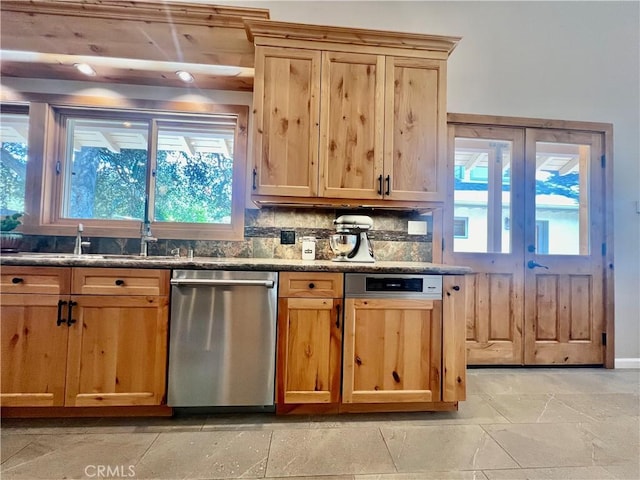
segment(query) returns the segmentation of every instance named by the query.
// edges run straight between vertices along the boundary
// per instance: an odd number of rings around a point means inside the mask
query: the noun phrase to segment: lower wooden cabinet
[[[119,406],[160,405],[164,403],[166,366],[169,294],[150,295],[143,292],[168,293],[169,272],[162,270],[140,272],[135,270],[43,267],[3,267],[2,294],[0,298],[1,352],[2,368],[0,388],[0,405],[4,407]],[[95,277],[105,284],[104,290],[94,287],[95,295],[73,294],[80,289],[70,285],[87,284],[86,279]],[[40,295],[44,279],[60,279],[46,289],[59,293],[54,295]],[[136,285],[143,277],[147,290],[132,290],[131,284]],[[163,286],[160,290],[152,285]],[[7,291],[26,293],[3,293]]]
[[[68,328],[66,323],[58,323],[58,304],[60,299],[59,295],[1,294],[0,299],[0,333],[1,343],[0,348],[1,360],[0,405],[4,407],[13,406],[63,406],[67,357]]]
[[[443,300],[410,299],[348,298],[343,301],[343,273],[291,272],[280,274],[278,326],[276,409],[277,413],[318,413],[456,410],[459,401],[466,399],[465,316],[465,275],[443,276]]]
[[[347,299],[345,303],[344,352],[342,399],[343,403],[437,402],[441,400],[440,392],[442,351],[441,322],[441,302],[432,300],[398,299]]]
[[[76,321],[69,331],[68,355],[66,377],[66,406],[159,405],[164,401],[167,343],[168,298],[155,296],[109,297],[89,295],[72,297],[75,303],[73,316]]]
[[[280,274],[280,283],[278,311],[277,374],[276,403],[280,410],[287,404],[323,404],[338,403],[340,396],[340,375],[342,336],[341,332],[342,304],[342,274],[326,273],[286,272]]]

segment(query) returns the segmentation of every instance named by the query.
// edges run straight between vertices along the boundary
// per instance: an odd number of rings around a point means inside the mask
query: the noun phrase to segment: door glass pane
[[[233,143],[236,124],[231,123],[203,124],[190,123],[160,125],[158,129],[158,146],[156,174],[154,220],[158,222],[175,222],[231,224],[232,207],[233,159]]]
[[[124,119],[102,119],[66,118],[67,147],[67,157],[65,173],[65,195],[62,211],[63,217],[89,219],[142,219],[144,215],[147,161],[148,126],[147,122],[135,122]]]
[[[511,253],[511,182],[512,142],[501,140],[470,138],[455,138],[454,233],[454,252]]]
[[[28,136],[29,118],[27,114],[14,114],[2,112],[0,116],[0,147],[1,151],[0,170],[0,215],[4,216],[16,213],[23,213],[25,209],[25,191],[27,158]]]
[[[588,182],[590,154],[590,145],[584,145],[544,142],[536,142],[535,246],[537,254],[546,254],[585,255],[589,253],[589,239],[588,230],[589,219]]]

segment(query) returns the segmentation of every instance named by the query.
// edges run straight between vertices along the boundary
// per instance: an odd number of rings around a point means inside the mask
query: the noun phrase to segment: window
[[[169,109],[95,108],[83,106],[44,106],[44,113],[31,121],[40,121],[49,126],[42,142],[41,173],[34,167],[32,174],[41,187],[31,209],[38,212],[28,227],[29,233],[70,234],[79,222],[90,232],[93,226],[102,236],[123,237],[138,237],[142,222],[151,222],[154,237],[169,239],[242,239],[244,228],[244,191],[246,160],[246,126],[248,106],[207,106],[213,111],[203,114],[201,105],[190,105],[187,109],[182,102],[178,111]],[[144,101],[145,107],[154,102]]]
[[[0,116],[0,216],[2,216],[25,211],[25,198],[26,172],[28,153],[29,116],[27,107],[19,107],[3,106]]]

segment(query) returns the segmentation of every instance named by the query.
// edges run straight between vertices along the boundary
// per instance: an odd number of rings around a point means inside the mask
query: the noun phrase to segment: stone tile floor
[[[297,416],[279,417],[263,413],[241,413],[154,419],[6,419],[1,422],[1,479],[86,479],[90,478],[189,479],[252,478],[316,480],[534,479],[640,479],[640,371],[585,368],[480,368],[468,370],[468,400],[460,404],[459,412],[375,414],[336,416]]]

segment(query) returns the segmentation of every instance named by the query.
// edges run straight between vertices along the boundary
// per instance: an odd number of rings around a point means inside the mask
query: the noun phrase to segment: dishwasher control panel
[[[442,275],[381,274],[374,274],[346,273],[345,278],[345,298],[403,298],[436,299],[442,299]]]

